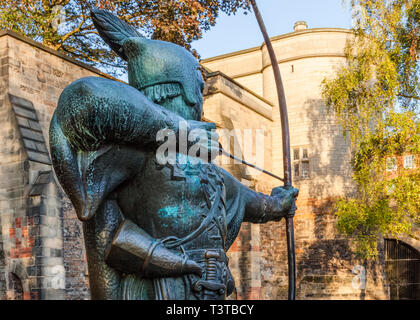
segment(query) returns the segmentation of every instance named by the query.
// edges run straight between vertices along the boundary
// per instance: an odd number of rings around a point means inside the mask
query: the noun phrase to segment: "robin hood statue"
[[[54,168],[59,181],[74,207],[78,217],[82,221],[88,262],[89,278],[92,299],[223,299],[234,291],[234,281],[229,270],[226,253],[236,237],[242,222],[264,223],[268,221],[278,221],[287,215],[297,194],[297,189],[280,187],[273,189],[271,196],[256,192],[243,185],[227,172],[210,161],[202,161],[202,157],[195,159],[185,153],[177,152],[174,162],[162,164],[157,157],[157,151],[163,142],[156,138],[163,129],[174,131],[179,145],[181,124],[186,123],[187,134],[199,128],[208,138],[206,145],[210,158],[219,149],[218,136],[214,133],[215,125],[201,121],[204,84],[198,61],[185,49],[172,43],[144,38],[136,30],[107,11],[93,9],[92,18],[101,37],[114,51],[128,63],[129,85],[112,80],[95,77],[82,78],[69,85],[61,95],[50,126],[50,145]]]

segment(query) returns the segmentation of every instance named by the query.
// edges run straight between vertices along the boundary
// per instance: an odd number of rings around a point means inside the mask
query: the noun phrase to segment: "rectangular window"
[[[396,158],[394,157],[390,157],[392,158],[387,158],[386,163],[386,170],[389,171],[395,171],[397,168],[396,162]]]
[[[293,148],[293,173],[294,179],[298,180],[301,179],[309,178],[310,174],[309,169],[310,165],[309,164],[309,155],[308,148],[304,148],[299,147],[301,148]]]
[[[301,164],[301,177],[304,178],[309,178],[309,161],[302,161]]]
[[[409,156],[404,156],[404,168],[411,169],[415,168],[414,167],[414,155],[407,155]]]
[[[299,163],[295,163],[297,164],[294,164],[294,174],[295,178],[301,177],[300,176]]]
[[[294,156],[294,160],[299,160],[300,158],[300,149],[294,149],[294,154],[293,152]]]

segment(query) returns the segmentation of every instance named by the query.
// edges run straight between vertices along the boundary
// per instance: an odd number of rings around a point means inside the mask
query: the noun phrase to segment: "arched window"
[[[9,273],[9,287],[13,294],[13,300],[23,300],[24,294],[22,282],[20,278],[15,274],[13,273]]]
[[[390,296],[391,300],[420,299],[420,253],[406,243],[392,239],[385,239],[385,261],[386,273],[390,287]]]

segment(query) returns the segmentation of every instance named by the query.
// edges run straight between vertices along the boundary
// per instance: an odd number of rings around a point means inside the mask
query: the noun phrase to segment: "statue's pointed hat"
[[[133,27],[118,18],[110,12],[103,10],[94,9],[91,14],[94,23],[100,35],[104,40],[119,55],[128,62],[128,72],[130,85],[140,90],[156,85],[166,83],[177,83],[181,85],[185,101],[190,105],[194,105],[201,102],[201,92],[203,84],[199,63],[195,57],[183,47],[169,42],[157,40],[146,39]]]

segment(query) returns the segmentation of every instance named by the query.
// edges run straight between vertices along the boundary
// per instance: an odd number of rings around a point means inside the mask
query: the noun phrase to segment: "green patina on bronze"
[[[289,212],[293,198],[298,194],[296,189],[275,188],[270,196],[258,193],[244,186],[227,172],[212,163],[193,158],[186,165],[179,161],[187,156],[178,154],[176,163],[161,165],[156,158],[156,151],[162,143],[156,140],[157,133],[165,127],[179,134],[181,121],[187,121],[187,133],[200,128],[214,141],[215,124],[201,122],[204,84],[197,60],[185,49],[174,44],[141,37],[136,30],[106,11],[93,10],[92,18],[101,36],[115,52],[128,62],[129,85],[106,79],[91,77],[80,79],[69,85],[62,93],[50,126],[50,148],[54,168],[59,181],[75,208],[77,215],[82,221],[88,262],[91,299],[223,299],[234,291],[234,282],[229,270],[226,253],[236,237],[243,221],[262,223],[279,220]],[[218,145],[216,140],[211,146]]]

